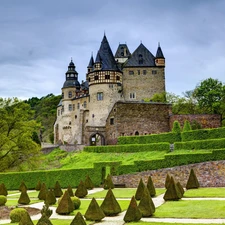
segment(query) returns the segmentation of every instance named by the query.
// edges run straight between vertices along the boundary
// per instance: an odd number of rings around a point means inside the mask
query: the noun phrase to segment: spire
[[[98,51],[95,61],[95,63],[101,63],[102,59],[101,61],[101,57],[99,51]]]
[[[164,56],[162,50],[160,46],[160,42],[159,41],[156,55],[156,58],[164,58]]]
[[[87,68],[92,68],[94,64],[93,53],[92,54]]]

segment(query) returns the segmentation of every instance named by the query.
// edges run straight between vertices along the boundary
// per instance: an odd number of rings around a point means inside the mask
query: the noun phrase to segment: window
[[[58,116],[60,116],[60,110],[58,110]]]
[[[71,111],[72,111],[72,104],[69,104],[68,106],[68,110]]]
[[[152,74],[157,74],[157,70],[152,70]]]
[[[64,105],[62,105],[61,113],[65,112],[64,111]]]
[[[140,70],[138,70],[138,75],[140,75]]]
[[[98,80],[100,78],[97,76],[98,75],[94,76],[94,80]]]
[[[87,103],[88,102],[84,101],[83,106],[85,109],[87,107]]]
[[[119,81],[120,80],[120,76],[116,76],[116,80]]]
[[[77,109],[80,109],[80,103],[77,103]]]
[[[72,98],[72,91],[69,91],[68,94],[68,98]]]
[[[73,104],[73,111],[75,111],[75,104]]]
[[[134,75],[134,71],[129,71],[129,75]]]
[[[147,71],[145,70],[143,70],[143,75],[146,75],[147,73]]]
[[[62,99],[64,99],[64,92],[62,92]]]
[[[143,58],[142,54],[139,54],[139,64],[143,64]]]
[[[110,75],[105,75],[105,79],[110,79]]]
[[[123,57],[124,56],[124,52],[121,52],[121,56]]]
[[[99,101],[103,100],[103,92],[98,92],[97,95],[97,100]]]
[[[110,125],[113,125],[114,123],[114,118],[110,118]]]
[[[113,84],[109,84],[109,88],[113,88]]]
[[[136,94],[134,93],[130,93],[130,99],[135,99],[136,98]]]

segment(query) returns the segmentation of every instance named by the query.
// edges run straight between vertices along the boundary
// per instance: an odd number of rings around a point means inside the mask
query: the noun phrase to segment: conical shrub
[[[90,177],[88,176],[90,175],[87,175],[85,180],[84,183],[85,187],[89,190],[93,189],[94,187],[94,185]]]
[[[54,191],[55,190],[51,189],[46,192],[45,204],[52,205],[54,205],[56,202],[57,201],[55,196]]]
[[[56,214],[57,213],[61,215],[67,215],[71,213],[74,209],[74,205],[69,195],[67,190],[66,190],[61,199],[59,202],[58,206],[56,210]]]
[[[19,205],[20,204],[27,205],[30,203],[30,199],[28,195],[26,190],[25,189],[23,190],[22,191],[18,200]]]
[[[109,174],[108,173],[107,177],[104,182],[103,188],[107,190],[107,189],[112,188],[110,189],[114,189],[114,186],[111,175]]]
[[[182,186],[180,182],[177,182],[177,186],[179,189],[181,193],[182,197],[183,197],[184,193],[185,192],[183,187]]]
[[[23,192],[21,191],[26,190],[27,192],[27,187],[25,183],[23,182],[25,181],[22,181],[19,187],[19,191]]]
[[[167,174],[165,182],[165,188],[167,189],[170,183],[171,177],[167,172]]]
[[[56,181],[54,188],[55,197],[61,197],[63,194],[63,192],[60,185],[59,181]]]
[[[135,199],[138,200],[140,200],[143,194],[143,193],[145,186],[143,182],[142,178],[141,178],[138,185],[135,195]]]
[[[143,217],[148,217],[152,216],[155,211],[155,206],[153,202],[147,187],[145,187],[144,190],[142,197],[139,203],[138,208],[139,208],[141,212]]]
[[[8,192],[4,183],[1,183],[0,186],[0,195],[2,195],[7,196],[8,194]]]
[[[190,122],[187,120],[185,120],[183,128],[183,132],[191,131],[192,130],[191,127]]]
[[[67,190],[71,198],[72,197],[74,196],[72,187],[69,185],[68,186]]]
[[[42,217],[44,215],[48,217],[49,219],[50,217],[51,216],[53,212],[49,207],[49,205],[45,203],[43,206],[42,210],[41,211]]]
[[[186,189],[192,189],[199,188],[199,186],[200,186],[197,178],[193,169],[191,169],[189,177],[186,185]]]
[[[133,196],[131,200],[125,215],[123,219],[126,222],[135,222],[140,220],[142,216],[142,214],[140,210],[137,205],[137,203],[134,196]]]
[[[71,225],[86,225],[86,223],[81,213],[79,212],[78,212],[70,224]]]
[[[147,184],[147,188],[151,197],[154,197],[156,195],[156,191],[151,177],[150,175],[148,178]]]
[[[84,198],[88,193],[87,188],[85,186],[83,181],[81,180],[75,192],[75,196],[79,198]]]
[[[24,214],[21,218],[19,222],[19,225],[34,225],[31,219],[29,214],[27,213],[28,214]]]
[[[105,216],[104,212],[102,210],[99,206],[96,200],[94,199],[96,198],[92,198],[92,199],[84,216],[86,219],[87,220],[94,221],[98,222],[96,221],[101,221]]]
[[[40,179],[36,185],[35,190],[38,191],[41,189],[41,184]]]
[[[178,200],[182,198],[182,195],[174,180],[175,179],[171,176],[170,182],[168,187],[164,195],[164,199],[165,201],[172,200],[172,201],[174,200]]]
[[[109,189],[100,207],[101,207],[101,208],[106,216],[114,216],[121,212],[121,208],[113,193],[111,189]]]
[[[42,183],[41,188],[38,195],[38,199],[41,200],[45,200],[46,198],[47,191],[47,187],[46,187],[45,183]]]
[[[38,221],[36,225],[53,225],[50,220],[48,216],[45,215],[47,214],[43,214],[39,220]]]

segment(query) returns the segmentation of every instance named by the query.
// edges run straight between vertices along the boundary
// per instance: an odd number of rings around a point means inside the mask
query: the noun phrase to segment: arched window
[[[135,135],[138,136],[139,134],[138,130],[137,132],[136,130]]]
[[[69,91],[68,94],[68,98],[72,98],[72,91]]]
[[[87,107],[87,103],[88,102],[84,101],[83,106],[85,109]]]

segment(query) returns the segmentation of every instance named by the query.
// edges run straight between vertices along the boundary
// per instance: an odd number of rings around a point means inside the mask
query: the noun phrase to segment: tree
[[[202,108],[203,112],[206,113],[221,113],[221,109],[225,95],[225,87],[222,82],[216,79],[209,78],[199,83],[201,84],[197,85],[194,91],[194,95],[198,102],[200,108]]]
[[[0,171],[4,171],[12,167],[17,166],[23,162],[28,162],[26,163],[31,164],[33,159],[40,153],[40,147],[32,138],[33,133],[41,126],[37,122],[33,120],[33,112],[28,104],[27,104],[15,98],[13,99],[0,99],[0,116],[1,114],[0,123]]]

